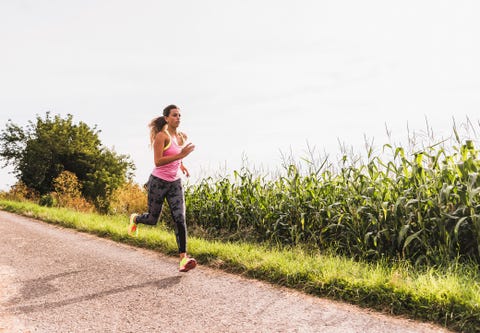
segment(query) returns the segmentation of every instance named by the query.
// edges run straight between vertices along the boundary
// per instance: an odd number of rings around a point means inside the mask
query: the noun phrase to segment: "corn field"
[[[418,264],[441,264],[456,259],[473,260],[480,264],[480,204],[479,199],[480,185],[478,152],[472,141],[465,141],[448,152],[438,144],[407,155],[404,148],[387,145],[382,147],[389,152],[390,160],[386,162],[369,151],[366,162],[349,164],[345,155],[335,170],[325,167],[326,161],[318,168],[303,172],[298,164],[285,165],[283,174],[276,177],[269,177],[256,174],[245,167],[230,176],[205,179],[186,188],[187,216],[188,224],[201,228],[214,237],[218,235],[233,234],[246,238],[287,246],[294,245],[304,245],[317,250],[330,250],[359,259],[372,260],[382,259],[395,260],[402,259]]]

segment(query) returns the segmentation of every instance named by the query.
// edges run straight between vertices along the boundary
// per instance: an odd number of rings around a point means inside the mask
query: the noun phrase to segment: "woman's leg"
[[[167,191],[168,191],[168,182],[162,180],[152,175],[151,175],[147,184],[148,194],[148,212],[135,217],[135,223],[139,224],[138,223],[150,225],[156,225],[160,216]]]
[[[167,194],[166,198],[170,208],[172,217],[174,224],[176,238],[179,251],[180,260],[179,271],[182,272],[186,272],[196,267],[197,263],[195,259],[187,256],[187,233],[185,213],[185,201],[183,189],[180,179],[171,183],[170,184],[170,188]]]
[[[170,183],[170,188],[166,196],[167,202],[168,202],[174,224],[175,234],[179,251],[182,258],[186,253],[187,233],[185,217],[185,202],[183,188],[182,184],[180,179]]]

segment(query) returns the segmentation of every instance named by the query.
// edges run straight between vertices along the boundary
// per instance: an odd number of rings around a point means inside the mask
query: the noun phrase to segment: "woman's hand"
[[[189,155],[195,148],[195,145],[191,144],[193,143],[189,143],[183,147],[181,151],[182,156],[185,157]]]
[[[188,169],[183,165],[183,163],[180,164],[180,169],[185,176],[188,177],[190,176]]]

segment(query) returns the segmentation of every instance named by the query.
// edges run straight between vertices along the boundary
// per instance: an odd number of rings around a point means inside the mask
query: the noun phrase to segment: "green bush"
[[[39,204],[42,206],[50,207],[54,207],[58,205],[58,203],[54,196],[51,194],[44,194],[46,195],[42,195],[39,200]]]

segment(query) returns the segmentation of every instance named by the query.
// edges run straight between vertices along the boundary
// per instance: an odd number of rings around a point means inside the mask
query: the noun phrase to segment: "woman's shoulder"
[[[168,132],[164,130],[160,131],[156,134],[156,137],[161,138],[168,138],[169,136]]]
[[[177,138],[179,138],[178,144],[182,146],[186,143],[188,139],[187,135],[183,132],[178,132],[177,134]]]
[[[184,132],[178,132],[179,136],[185,140],[183,141],[186,141],[188,137],[186,133]]]
[[[170,139],[169,134],[164,131],[159,131],[155,136],[154,140],[157,142],[161,141],[164,142],[169,141]]]

